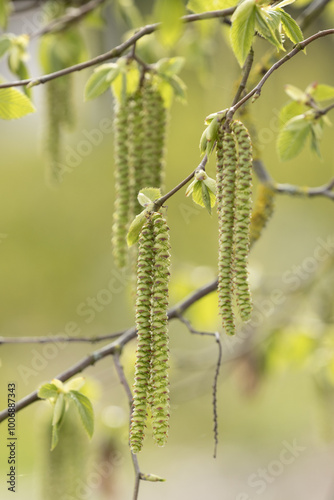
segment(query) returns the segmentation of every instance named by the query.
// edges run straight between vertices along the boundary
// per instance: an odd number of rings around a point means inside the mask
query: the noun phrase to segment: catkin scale
[[[227,334],[232,336],[235,332],[234,316],[232,306],[232,282],[233,266],[232,268],[233,246],[234,210],[235,186],[235,181],[237,161],[237,155],[235,139],[233,134],[225,131],[220,127],[218,131],[217,146],[217,189],[216,193],[219,227],[219,247],[218,270],[218,295],[220,314],[222,315],[223,325]]]
[[[141,450],[147,418],[147,403],[148,383],[150,378],[151,360],[151,309],[154,265],[154,256],[153,251],[154,237],[152,223],[150,218],[143,227],[139,238],[138,259],[137,284],[136,315],[136,325],[138,342],[136,355],[135,372],[134,392],[130,431],[130,445],[133,452],[137,453]]]
[[[233,257],[234,277],[234,285],[236,296],[241,318],[246,321],[250,318],[252,307],[251,298],[248,281],[248,273],[247,268],[250,243],[250,227],[252,179],[252,147],[250,137],[248,131],[241,121],[234,121],[232,125],[232,130],[236,138],[238,149],[238,165],[235,183],[235,211],[234,234],[234,253]]]
[[[128,130],[127,132],[129,109],[129,98],[122,102],[117,105],[115,115],[114,125],[115,131],[115,188],[116,192],[115,205],[113,219],[112,236],[113,254],[117,267],[122,268],[126,266],[127,260],[127,250],[126,237],[129,225],[130,197],[130,178],[128,158]]]

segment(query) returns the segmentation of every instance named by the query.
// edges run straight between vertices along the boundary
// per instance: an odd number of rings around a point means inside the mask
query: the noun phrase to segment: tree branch
[[[65,382],[73,376],[81,372],[85,369],[106,357],[121,351],[124,346],[136,337],[136,328],[132,327],[124,332],[117,340],[100,349],[95,351],[55,377],[63,382]],[[217,280],[215,280],[210,283],[197,290],[168,311],[168,319],[169,321],[176,318],[191,306],[199,300],[215,290],[217,287]],[[16,411],[19,411],[38,400],[38,391],[35,391],[18,401],[16,405]],[[0,412],[0,423],[8,417],[8,408]]]
[[[78,71],[88,68],[114,58],[120,57],[123,53],[140,39],[154,32],[160,28],[161,23],[153,23],[145,26],[141,28],[126,41],[107,52],[82,63],[77,64],[56,72],[36,78],[26,79],[18,81],[4,83],[0,85],[0,89],[13,87],[26,86],[30,87],[40,85],[52,80],[69,74]],[[182,17],[183,22],[187,24],[195,21],[218,18],[222,18],[230,15],[235,11],[235,6],[230,8],[221,10],[206,12],[199,14],[193,14]]]
[[[60,342],[66,342],[71,343],[75,342],[80,343],[96,343],[111,339],[116,338],[122,335],[125,332],[123,331],[101,336],[93,337],[75,337],[59,336],[37,337],[0,337],[0,345],[9,344],[33,344],[35,343],[40,344]]]

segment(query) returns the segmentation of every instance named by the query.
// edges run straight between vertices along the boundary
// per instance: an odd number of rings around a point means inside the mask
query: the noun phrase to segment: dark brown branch
[[[77,64],[56,72],[36,78],[27,79],[13,82],[8,82],[0,85],[0,89],[5,88],[24,86],[33,86],[40,85],[59,77],[88,68],[106,61],[120,56],[128,49],[140,39],[154,32],[159,29],[161,23],[154,23],[141,28],[126,41],[107,52],[85,62]],[[222,18],[230,15],[235,11],[235,7],[218,11],[206,12],[201,14],[197,14],[185,16],[181,19],[186,23],[189,23],[201,20],[218,18]]]

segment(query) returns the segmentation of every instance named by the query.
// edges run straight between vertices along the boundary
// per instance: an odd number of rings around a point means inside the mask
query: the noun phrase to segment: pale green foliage
[[[17,119],[27,115],[36,111],[35,108],[29,98],[16,89],[14,88],[6,88],[4,89],[0,89],[0,118],[7,120]]]
[[[182,34],[184,28],[181,18],[185,13],[184,4],[183,0],[156,0],[154,4],[154,16],[157,22],[162,22],[161,28],[158,32],[157,37],[164,46],[169,47],[175,44]]]
[[[192,198],[195,203],[206,208],[211,215],[211,208],[215,205],[216,199],[216,183],[214,179],[210,178],[204,170],[199,170],[194,175],[195,179],[188,187],[185,194],[188,196],[192,195]]]
[[[43,384],[38,391],[38,397],[42,399],[48,399],[53,407],[52,430],[51,451],[57,446],[59,438],[59,431],[63,423],[65,417],[65,413],[71,408],[70,402],[73,402],[77,409],[83,426],[89,436],[92,437],[94,429],[94,416],[92,404],[86,396],[77,390],[83,386],[84,382],[83,377],[78,377],[65,384],[63,384],[60,380],[54,379],[49,383]]]
[[[0,25],[2,29],[6,29],[8,21],[9,16],[12,10],[12,4],[11,0],[0,0]]]
[[[84,92],[84,99],[87,101],[95,98],[99,96],[109,89],[112,82],[119,75],[120,69],[118,65],[114,63],[110,63],[99,66],[94,71],[94,72],[88,80],[85,87]]]
[[[237,4],[239,0],[189,0],[187,4],[187,9],[188,9],[195,13],[199,13],[207,11],[211,11],[229,8]]]
[[[292,118],[288,121],[280,132],[278,137],[277,146],[278,152],[281,160],[284,161],[291,159],[298,155],[303,148],[307,138],[311,130],[311,123],[308,121],[306,121],[303,115]]]
[[[232,25],[230,33],[232,49],[241,67],[243,65],[250,51],[252,44],[255,30],[256,10],[256,5],[255,0],[244,0],[237,8],[232,17]]]

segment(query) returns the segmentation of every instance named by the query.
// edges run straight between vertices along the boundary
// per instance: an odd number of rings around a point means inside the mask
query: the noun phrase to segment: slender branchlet
[[[161,213],[157,212],[152,215],[154,239],[154,244],[153,248],[154,256],[154,278],[151,317],[152,336],[151,381],[151,397],[150,401],[152,414],[153,436],[156,442],[160,446],[164,446],[166,442],[168,434],[169,408],[169,397],[168,360],[169,356],[168,341],[168,318],[167,314],[168,304],[168,289],[170,261],[169,229],[166,222]]]
[[[238,152],[238,166],[236,176],[235,207],[234,238],[234,257],[233,261],[234,273],[234,287],[241,318],[245,321],[249,320],[252,309],[251,298],[248,281],[248,258],[250,242],[250,221],[252,201],[251,202],[252,184],[252,149],[251,140],[247,128],[239,121],[233,121],[232,128],[237,142]]]
[[[148,383],[150,378],[151,360],[152,356],[151,351],[151,310],[153,286],[154,260],[154,253],[153,249],[154,241],[153,226],[152,222],[149,218],[142,229],[139,240],[137,278],[136,319],[136,325],[138,342],[136,356],[135,373],[134,392],[132,413],[130,431],[130,445],[133,452],[138,453],[142,447],[147,416],[147,405]]]
[[[114,219],[112,231],[113,254],[116,265],[120,268],[125,267],[127,263],[127,248],[126,237],[129,225],[130,205],[130,176],[128,158],[128,126],[129,104],[129,100],[127,97],[124,102],[119,102],[116,106],[114,126],[115,128],[115,186],[116,192],[114,214]]]
[[[153,187],[162,188],[164,177],[164,149],[166,122],[166,109],[162,98],[158,90],[155,87],[149,74],[143,84],[143,127],[144,133],[143,144],[142,179],[142,187]]]
[[[257,191],[257,196],[251,217],[250,234],[250,245],[252,246],[260,237],[263,229],[264,229],[272,215],[274,210],[274,201],[275,193],[273,189],[270,185],[266,184],[260,184]]]
[[[216,194],[219,225],[219,248],[218,271],[218,291],[219,307],[223,322],[223,326],[227,334],[232,335],[235,333],[235,326],[232,305],[232,301],[233,245],[234,212],[235,190],[235,181],[237,162],[236,142],[233,134],[223,130],[222,125],[219,129],[217,143],[217,190]]]

